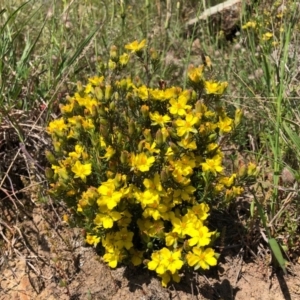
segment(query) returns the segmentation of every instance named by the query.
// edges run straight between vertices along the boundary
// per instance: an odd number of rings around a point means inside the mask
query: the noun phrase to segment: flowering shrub
[[[147,53],[145,40],[140,43],[136,41],[124,47],[130,52],[119,55],[117,47],[111,47],[109,63],[102,67],[103,74],[90,78],[84,87],[80,82],[74,96],[68,97],[66,103],[60,107],[62,116],[50,123],[47,129],[53,140],[54,153],[47,152],[47,156],[53,167],[47,170],[47,175],[51,183],[50,194],[66,202],[70,209],[69,222],[85,229],[87,243],[99,247],[103,254],[103,259],[112,269],[121,263],[139,265],[143,263],[162,278],[162,283],[165,287],[170,280],[180,281],[179,273],[185,265],[197,269],[206,269],[217,264],[217,256],[210,245],[216,233],[209,230],[206,223],[210,208],[206,202],[214,198],[230,200],[242,193],[243,189],[237,182],[249,172],[254,172],[255,166],[244,170],[238,174],[226,174],[222,161],[224,157],[219,143],[239,124],[241,113],[238,109],[234,118],[230,118],[222,105],[221,97],[227,87],[227,83],[204,79],[205,66],[190,67],[188,71],[189,89],[183,89],[177,86],[167,87],[162,83],[159,88],[153,88],[143,83],[141,79],[122,76],[130,62],[138,60],[148,73],[158,61],[157,55],[153,56],[153,50]]]

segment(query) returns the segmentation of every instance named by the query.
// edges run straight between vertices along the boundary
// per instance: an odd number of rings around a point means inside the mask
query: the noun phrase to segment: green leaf
[[[255,201],[252,201],[250,205],[250,214],[252,218],[254,215],[254,213]]]

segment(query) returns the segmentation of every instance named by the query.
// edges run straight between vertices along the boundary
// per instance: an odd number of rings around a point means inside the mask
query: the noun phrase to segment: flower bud
[[[241,160],[239,163],[238,176],[241,177],[245,176],[247,172],[247,169],[245,163],[244,164]]]
[[[114,101],[112,101],[109,105],[109,110],[114,111],[116,106]]]
[[[52,142],[54,143],[53,144],[55,152],[60,152],[61,150],[61,142],[57,140]]]
[[[109,161],[109,170],[115,173],[117,171],[116,162],[114,161]]]
[[[161,130],[159,129],[156,133],[155,141],[158,146],[161,146],[163,143],[163,136]]]
[[[191,99],[192,101],[196,101],[197,98],[197,94],[195,90],[193,90],[191,94]]]
[[[175,143],[171,142],[169,142],[169,146],[170,146],[174,153],[174,154],[178,154],[179,153],[179,149]]]
[[[149,52],[150,52],[150,58],[152,62],[157,62],[159,60],[159,56],[157,51],[153,48],[151,48]]]
[[[127,101],[130,108],[133,110],[135,109],[135,101],[134,101],[132,93],[127,93],[126,98]]]
[[[136,87],[138,88],[139,87],[143,84],[141,79],[137,76],[135,77],[133,82]]]
[[[141,107],[141,111],[144,118],[147,118],[149,115],[149,106],[145,105],[142,105]]]
[[[114,96],[115,101],[118,101],[120,97],[118,92],[116,92],[115,91]]]
[[[168,127],[167,130],[169,134],[172,138],[177,139],[178,137],[175,129],[171,127]],[[175,124],[174,122],[174,126],[177,126]]]
[[[53,152],[51,152],[47,150],[45,151],[45,155],[49,163],[54,165],[58,165],[58,163],[56,159],[52,153]]]
[[[105,95],[104,97],[106,101],[110,100],[113,93],[113,90],[111,85],[107,85],[105,88]]]
[[[161,182],[162,182],[164,183],[168,181],[169,177],[169,174],[168,174],[166,169],[164,169],[160,172],[160,176]]]
[[[143,132],[143,134],[145,138],[148,143],[152,143],[153,139],[151,134],[151,130],[149,129],[145,129]]]
[[[108,178],[109,179],[113,179],[115,175],[115,173],[109,170],[106,172],[107,179]]]
[[[138,147],[138,151],[141,152],[142,152],[144,147],[145,141],[143,140],[139,142]]]
[[[112,45],[110,49],[110,58],[112,61],[117,62],[118,60],[118,50],[117,52],[118,48],[114,45]]]
[[[108,138],[109,134],[109,130],[107,126],[105,125],[100,125],[100,132],[103,137],[104,138]]]
[[[140,125],[136,125],[136,132],[139,136],[141,133],[142,129]]]
[[[53,179],[54,173],[52,169],[48,167],[45,169],[45,175],[48,180],[49,180]]]
[[[100,119],[100,124],[103,125],[107,125],[108,123],[107,119],[101,118]]]
[[[235,126],[238,126],[240,124],[242,116],[243,116],[243,111],[240,109],[236,109],[235,114],[234,122]]]
[[[99,87],[98,86],[94,88],[94,93],[98,101],[99,99],[100,103],[102,101],[104,97],[103,90]]]
[[[120,160],[122,164],[128,164],[129,155],[128,151],[124,150],[125,151],[122,151],[120,156]]]
[[[84,89],[82,84],[79,80],[77,83],[77,90],[79,93],[83,91],[83,89]]]
[[[117,137],[117,143],[120,144],[122,143],[123,138],[123,134],[120,132],[118,132]]]
[[[99,115],[102,117],[106,117],[107,115],[107,114],[103,106],[99,106],[98,111]]]
[[[131,119],[128,125],[128,132],[130,136],[133,136],[135,133],[135,122],[132,120]]]
[[[92,107],[92,112],[91,113],[92,117],[96,118],[98,114],[97,109],[97,108],[94,104]]]
[[[208,138],[210,143],[211,142],[212,142],[216,140],[217,136],[217,134],[215,133],[211,133],[213,134],[210,134]]]
[[[197,113],[201,113],[202,115],[203,111],[203,105],[201,100],[198,100],[195,105],[195,112]]]
[[[116,188],[117,188],[121,187],[122,183],[122,174],[118,173],[115,175],[114,182],[114,184]]]

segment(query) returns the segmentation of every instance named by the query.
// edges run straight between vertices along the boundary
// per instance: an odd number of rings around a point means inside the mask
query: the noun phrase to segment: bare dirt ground
[[[220,257],[218,267],[211,269],[208,273],[184,275],[180,284],[172,285],[167,289],[161,287],[160,281],[151,273],[144,268],[136,269],[129,267],[121,267],[115,270],[110,270],[101,260],[93,248],[85,246],[81,230],[70,228],[60,220],[61,211],[50,205],[40,204],[33,207],[29,215],[18,216],[18,226],[11,226],[1,221],[1,240],[5,237],[10,244],[3,244],[1,249],[0,300],[47,300],[88,299],[115,300],[126,299],[153,300],[176,299],[181,300],[196,299],[277,300],[300,299],[300,262],[289,265],[289,275],[284,275],[280,269],[275,272],[271,268],[268,252],[261,255],[246,255],[244,248],[225,247]],[[4,210],[4,215],[9,221],[9,210]]]

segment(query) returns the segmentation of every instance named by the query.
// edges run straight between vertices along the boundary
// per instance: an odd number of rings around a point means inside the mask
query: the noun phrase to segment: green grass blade
[[[290,139],[294,146],[293,148],[299,151],[300,151],[300,138],[295,131],[294,131],[288,126],[287,122],[283,122],[283,126],[284,130],[288,137]]]
[[[37,36],[32,44],[27,43],[25,48],[19,61],[17,64],[17,73],[20,74],[23,68],[28,61],[41,35],[46,24],[46,20],[45,20]]]
[[[287,273],[285,265],[286,262],[284,258],[283,257],[282,252],[278,243],[275,238],[270,238],[268,241],[272,252],[278,263],[282,269],[285,275],[286,274],[287,276]]]
[[[78,58],[82,53],[86,47],[90,42],[94,36],[98,31],[101,28],[94,28],[96,29],[92,30],[90,34],[78,45],[77,49],[73,55],[68,59],[64,60],[63,61],[59,67],[59,70],[58,75],[56,79],[59,80],[64,73],[69,67],[73,65],[73,64]]]
[[[30,0],[24,3],[15,10],[9,17],[3,25],[4,26],[0,27],[0,36],[2,35],[4,30],[7,26],[13,17],[26,5],[30,2],[32,1]],[[3,11],[2,9],[0,15],[6,11],[4,8]]]

